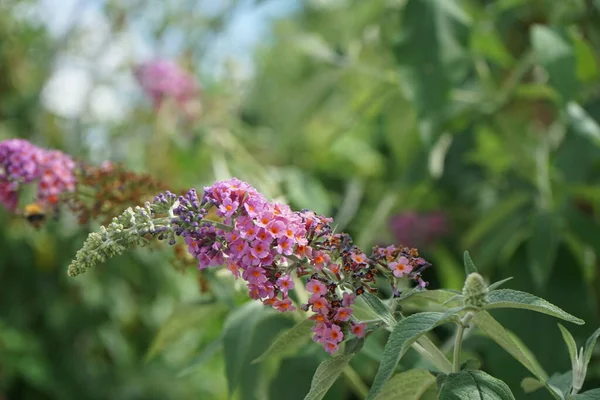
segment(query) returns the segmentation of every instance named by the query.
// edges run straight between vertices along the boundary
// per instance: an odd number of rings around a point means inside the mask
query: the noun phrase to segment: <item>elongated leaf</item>
[[[385,346],[384,351],[383,358],[369,393],[367,399],[374,399],[390,378],[399,361],[413,343],[423,334],[440,325],[456,319],[455,310],[451,310],[447,313],[431,312],[425,312],[412,315],[398,322],[391,334]]]
[[[472,260],[468,251],[464,251],[464,263],[466,274],[467,275],[478,272],[477,271],[477,269],[475,265]]]
[[[591,359],[595,345],[597,340],[600,335],[600,328],[599,328],[590,336],[586,342],[586,345],[584,350],[583,363],[583,367],[586,369]]]
[[[600,124],[585,111],[580,105],[575,102],[569,102],[566,108],[566,112],[569,122],[575,133],[576,133],[589,139],[593,143],[600,146]]]
[[[245,304],[230,314],[225,324],[223,331],[223,339],[226,375],[228,382],[229,394],[233,394],[241,378],[241,372],[245,366],[247,355],[251,349],[253,336],[257,327],[264,319],[273,314],[272,310],[268,309],[260,303],[256,302],[250,302]]]
[[[514,213],[518,210],[530,200],[530,196],[526,194],[516,195],[505,200],[492,209],[487,211],[484,218],[481,218],[466,234],[462,243],[464,248],[471,248],[477,243],[489,232],[493,230],[496,226],[504,221],[510,215]]]
[[[572,335],[565,327],[560,324],[557,324],[560,330],[563,338],[567,346],[571,361],[572,368],[575,369],[577,365],[577,348],[576,343]]]
[[[569,397],[569,400],[600,400],[600,389],[593,389],[586,392],[572,396]]]
[[[487,312],[483,311],[478,313],[472,320],[474,324],[524,366],[540,380],[544,383],[549,378],[539,363],[534,357],[530,351],[525,349],[522,343],[518,343],[508,331]]]
[[[573,96],[578,87],[578,82],[576,76],[576,58],[574,49],[568,38],[559,30],[540,25],[535,25],[531,30],[531,40],[534,52],[537,59],[544,67],[548,72],[551,85],[556,88],[564,100],[570,100]]]
[[[454,373],[447,376],[441,387],[439,397],[440,400],[462,400],[466,399],[481,400],[514,400],[515,398],[509,388],[504,382],[481,371],[472,371],[466,370],[458,373]]]
[[[488,290],[489,291],[495,290],[496,289],[508,281],[512,280],[513,278],[514,277],[511,277],[501,280],[489,285]]]
[[[528,293],[509,289],[499,289],[488,294],[488,303],[484,309],[513,308],[525,309],[546,314],[577,324],[584,324],[584,321],[568,313],[556,306],[543,299]]]
[[[223,338],[219,337],[207,345],[189,364],[189,365],[178,374],[179,377],[183,377],[188,375],[194,372],[208,361],[220,351],[223,349],[223,344],[222,339]]]
[[[168,346],[176,342],[185,334],[191,330],[197,329],[209,320],[213,320],[222,316],[226,309],[224,305],[213,303],[203,303],[199,304],[187,304],[178,307],[163,325],[157,334],[150,347],[144,360],[149,361],[161,352]]]
[[[534,282],[539,290],[544,287],[552,271],[558,248],[560,241],[560,228],[556,217],[549,212],[542,211],[533,217],[532,224],[532,234],[527,246],[528,254],[528,266],[532,275]]]
[[[383,322],[390,327],[394,327],[396,324],[396,320],[392,314],[388,306],[387,306],[376,296],[366,291],[362,296],[365,301],[369,306]]]
[[[344,369],[348,364],[353,356],[353,354],[348,354],[332,358],[320,364],[313,377],[309,393],[306,395],[305,400],[319,400],[323,398],[329,389],[335,382]]]
[[[521,382],[521,387],[525,393],[531,393],[536,391],[544,387],[544,383],[543,383],[536,379],[531,377],[525,377]]]
[[[420,400],[429,387],[435,383],[435,378],[432,374],[425,370],[420,370],[415,369],[397,374],[393,376],[376,397],[376,400],[392,400],[396,399],[411,400]]]
[[[272,356],[281,356],[295,350],[310,338],[311,329],[315,322],[309,319],[306,319],[296,325],[291,329],[285,332],[277,338],[265,352],[259,357],[252,361],[253,364],[263,361]]]
[[[555,393],[564,398],[570,393],[572,386],[573,378],[572,371],[569,371],[565,373],[556,373],[551,376],[548,380],[547,384],[551,391]]]
[[[455,0],[423,0],[408,2],[404,9],[402,25],[402,41],[398,47],[396,53],[400,69],[406,78],[406,82],[411,84],[410,91],[412,100],[422,115],[429,115],[439,113],[447,103],[448,95],[454,81],[466,72],[467,48],[470,24],[470,18],[462,7],[461,3]]]

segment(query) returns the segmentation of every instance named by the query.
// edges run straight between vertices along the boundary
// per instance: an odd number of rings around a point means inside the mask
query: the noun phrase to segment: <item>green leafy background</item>
[[[598,260],[600,250],[600,2],[594,0],[368,0],[309,0],[289,3],[280,17],[264,21],[265,37],[252,51],[251,71],[240,78],[235,64],[206,65],[210,48],[243,16],[278,1],[228,1],[216,9],[191,2],[166,1],[150,8],[137,1],[94,1],[94,8],[106,20],[107,45],[91,46],[93,36],[75,12],[72,28],[58,35],[49,31],[38,14],[42,1],[0,1],[0,139],[22,136],[41,146],[57,148],[89,162],[121,161],[134,170],[148,172],[176,187],[198,187],[233,175],[250,182],[271,198],[283,198],[296,209],[309,208],[337,219],[339,229],[351,233],[360,246],[397,242],[389,227],[391,216],[408,211],[442,211],[448,220],[449,233],[422,247],[422,252],[435,266],[426,274],[432,288],[461,289],[463,250],[468,249],[480,272],[490,283],[513,275],[509,288],[530,292],[587,321],[583,326],[568,326],[579,346],[600,325]],[[66,267],[92,226],[81,228],[67,212],[38,231],[0,209],[0,399],[228,399],[303,399],[310,389],[314,372],[329,356],[311,341],[291,340],[286,351],[252,364],[283,332],[302,321],[248,304],[243,288],[218,270],[206,274],[211,290],[200,290],[197,271],[178,272],[171,267],[172,253],[166,248],[145,249],[117,258],[80,278],[67,278]],[[125,91],[116,78],[94,66],[94,59],[110,49],[106,46],[132,31],[142,32],[153,54],[177,58],[202,84],[202,114],[190,123],[171,106],[155,111],[137,87],[129,96],[123,119],[100,118],[88,104],[75,116],[61,116],[43,103],[45,88],[60,61],[77,56],[94,75],[93,88],[106,86]],[[568,371],[570,359],[555,320],[545,315],[505,309],[490,313],[523,342],[549,374]],[[358,354],[346,358],[326,399],[363,399],[375,376],[389,333],[381,331],[369,336]],[[519,382],[531,374],[495,343],[475,330],[466,336],[463,352],[487,373],[506,382],[516,398],[548,399],[547,392],[524,393]],[[410,348],[393,371],[418,370],[407,375],[406,397],[431,399],[429,366]],[[600,361],[594,352],[584,390],[600,386]],[[429,337],[444,348],[452,333],[440,326]],[[116,70],[130,74],[131,61],[124,61]],[[404,393],[387,386],[377,399],[390,398],[384,393]]]

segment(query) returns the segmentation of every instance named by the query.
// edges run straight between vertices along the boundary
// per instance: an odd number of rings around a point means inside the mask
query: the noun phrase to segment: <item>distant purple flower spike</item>
[[[389,225],[392,232],[398,241],[405,246],[414,247],[421,247],[429,245],[444,235],[448,232],[448,224],[446,216],[440,211],[428,213],[420,213],[409,211],[395,216],[391,219]]]

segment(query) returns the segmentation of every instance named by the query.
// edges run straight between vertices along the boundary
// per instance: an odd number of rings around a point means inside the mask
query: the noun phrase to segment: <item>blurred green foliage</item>
[[[153,110],[137,97],[125,119],[117,122],[94,119],[85,114],[73,119],[56,116],[40,105],[40,96],[60,51],[79,52],[77,28],[62,42],[49,36],[44,26],[16,16],[5,6],[0,6],[0,138],[22,137],[96,161],[99,154],[151,173],[177,187],[198,186],[233,175],[246,180],[271,197],[284,197],[294,208],[310,208],[336,218],[338,229],[350,232],[360,246],[394,242],[388,220],[398,212],[442,210],[450,221],[450,234],[421,250],[434,264],[427,277],[434,287],[460,288],[462,281],[461,254],[468,249],[489,282],[513,275],[512,287],[537,294],[588,322],[571,330],[579,344],[599,325],[600,184],[600,2],[593,0],[369,0],[306,0],[274,24],[271,37],[256,51],[254,76],[241,83],[226,75],[210,79],[198,68],[203,85],[203,114],[197,121],[182,121],[173,109]],[[255,310],[231,281],[211,272],[209,293],[198,290],[194,272],[182,275],[170,268],[168,254],[158,249],[121,257],[80,279],[66,278],[66,266],[87,232],[66,216],[37,232],[1,211],[0,250],[0,390],[8,399],[136,398],[226,398],[228,389],[236,388],[239,399],[304,398],[317,365],[327,357],[317,346],[306,344],[295,355],[272,359],[259,367],[249,363],[268,347],[270,339],[295,323],[292,319]],[[168,2],[154,13],[153,45],[157,47],[173,32],[185,32],[183,58],[190,68],[198,66],[209,42],[225,28],[236,1],[213,17]],[[548,351],[562,341],[554,320],[541,314],[507,318],[501,311],[493,314],[528,346],[549,373],[568,370],[569,354]],[[508,383],[518,398],[544,398],[542,392],[526,396],[518,386],[527,371],[496,345],[474,333],[465,340],[464,351],[480,361],[484,370]],[[381,357],[384,332],[373,335],[350,365],[368,387]],[[137,2],[106,2],[101,8],[116,36],[144,9]],[[360,398],[361,382],[345,374],[327,396],[332,399]],[[590,366],[588,387],[600,386],[600,365],[596,354]],[[398,369],[427,366],[410,350]],[[106,148],[91,147],[88,132],[102,131]],[[440,329],[434,339],[443,345],[450,333]]]

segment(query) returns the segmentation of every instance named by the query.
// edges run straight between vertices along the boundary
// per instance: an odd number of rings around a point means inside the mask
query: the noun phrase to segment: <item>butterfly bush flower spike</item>
[[[79,254],[73,265],[72,272],[79,273],[93,264],[99,256],[108,256],[136,243],[124,240],[123,233],[151,234],[174,243],[176,235],[183,238],[190,252],[197,260],[199,269],[224,266],[237,278],[245,281],[249,297],[283,312],[295,311],[298,307],[304,311],[312,313],[314,340],[331,354],[338,350],[340,343],[350,335],[364,337],[367,325],[355,319],[353,309],[356,296],[368,291],[375,292],[376,270],[387,271],[386,277],[394,286],[398,279],[413,279],[420,288],[427,286],[420,273],[430,265],[419,256],[415,249],[392,246],[385,248],[375,247],[370,257],[354,245],[348,234],[333,234],[330,224],[334,221],[308,210],[292,211],[289,206],[269,201],[247,183],[234,178],[205,188],[201,199],[193,188],[183,197],[167,192],[160,194],[142,210],[134,210],[134,217],[127,219],[121,216],[99,234],[89,239],[81,252],[96,249],[95,255]],[[309,297],[305,304],[295,304],[289,294],[295,289],[293,274],[306,278],[306,287]],[[206,218],[212,210],[217,217]]]

